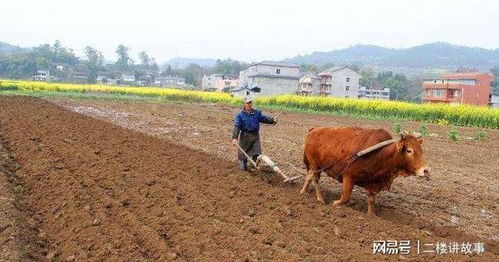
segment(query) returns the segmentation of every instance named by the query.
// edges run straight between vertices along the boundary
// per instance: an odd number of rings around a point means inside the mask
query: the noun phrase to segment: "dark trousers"
[[[241,131],[239,138],[239,145],[246,153],[249,157],[250,156],[255,162],[257,158],[261,153],[260,138],[258,132],[251,132]],[[238,158],[240,161],[240,168],[243,170],[248,170],[247,159],[243,152],[238,150]]]

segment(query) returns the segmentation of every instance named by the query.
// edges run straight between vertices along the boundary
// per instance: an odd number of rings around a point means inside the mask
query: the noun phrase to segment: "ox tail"
[[[303,154],[303,162],[305,166],[307,171],[311,170],[310,169],[310,163],[308,158],[307,157],[307,145],[309,137],[309,133],[317,127],[313,127],[309,129],[308,130],[307,135],[305,139],[305,146]]]
[[[305,166],[307,171],[309,171],[311,167],[309,159],[307,157],[307,148],[309,141],[310,138],[308,137],[312,134],[309,133],[311,132],[317,128],[318,127],[311,127],[313,128],[309,128],[307,134],[305,138],[304,144],[305,144],[304,148],[303,157],[303,162]]]
[[[309,171],[309,167],[310,165],[306,154],[304,151],[303,157],[303,161],[307,171]]]

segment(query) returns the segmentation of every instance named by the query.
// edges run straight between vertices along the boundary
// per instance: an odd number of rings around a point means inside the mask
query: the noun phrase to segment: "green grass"
[[[402,129],[402,124],[400,122],[396,122],[398,123],[395,123],[394,128],[393,128],[395,133],[397,134],[401,133]]]
[[[482,131],[478,132],[476,136],[475,135],[474,140],[481,141],[485,140],[487,135],[486,132]]]
[[[448,135],[450,140],[454,142],[458,141],[459,140],[459,136],[458,131],[457,129],[452,129],[451,132],[450,130]]]
[[[422,124],[419,127],[418,131],[421,135],[426,136],[429,134],[429,131],[427,126]]]
[[[166,102],[170,100],[158,97],[154,97],[134,95],[115,94],[97,93],[66,92],[50,91],[29,91],[9,90],[5,91],[0,89],[0,95],[15,96],[25,96],[47,98],[66,98],[88,100],[120,101],[137,101],[160,102]]]

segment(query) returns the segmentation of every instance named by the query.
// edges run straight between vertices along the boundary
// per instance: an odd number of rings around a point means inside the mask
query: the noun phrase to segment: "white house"
[[[499,108],[499,96],[493,95],[491,95],[490,103],[492,107],[496,107]]]
[[[360,86],[359,90],[358,97],[362,99],[370,99],[389,100],[390,98],[390,90],[389,88],[377,89],[368,89],[365,87]]]
[[[261,92],[252,95],[274,95],[295,93],[297,89],[299,81],[299,67],[298,65],[276,62],[265,61],[257,63],[251,65],[246,69],[240,72],[239,78],[241,86],[246,86],[250,88],[257,86],[257,87],[261,88]],[[235,93],[241,95],[249,95],[249,91],[243,89],[242,91]]]
[[[134,75],[132,75],[122,74],[122,80],[125,82],[135,82],[135,80],[136,80]]]
[[[49,81],[50,79],[50,72],[47,70],[38,70],[36,74],[32,76],[32,79],[36,81]]]
[[[318,74],[320,78],[318,89],[314,94],[330,95],[335,97],[352,98],[358,98],[358,94],[360,79],[360,75],[353,70],[347,66],[338,66],[326,70]]]
[[[185,85],[185,79],[181,77],[175,76],[167,76],[165,77],[159,77],[155,78],[154,83],[155,86],[164,87],[171,87],[175,86],[180,87]]]

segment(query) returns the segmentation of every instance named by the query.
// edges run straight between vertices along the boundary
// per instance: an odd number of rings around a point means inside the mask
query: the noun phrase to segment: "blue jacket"
[[[247,132],[259,132],[260,127],[260,123],[274,124],[275,122],[273,118],[268,116],[263,115],[260,110],[253,109],[249,114],[247,111],[243,110],[238,114],[236,115],[235,120],[235,126],[233,134],[233,138],[237,138],[240,131]]]

